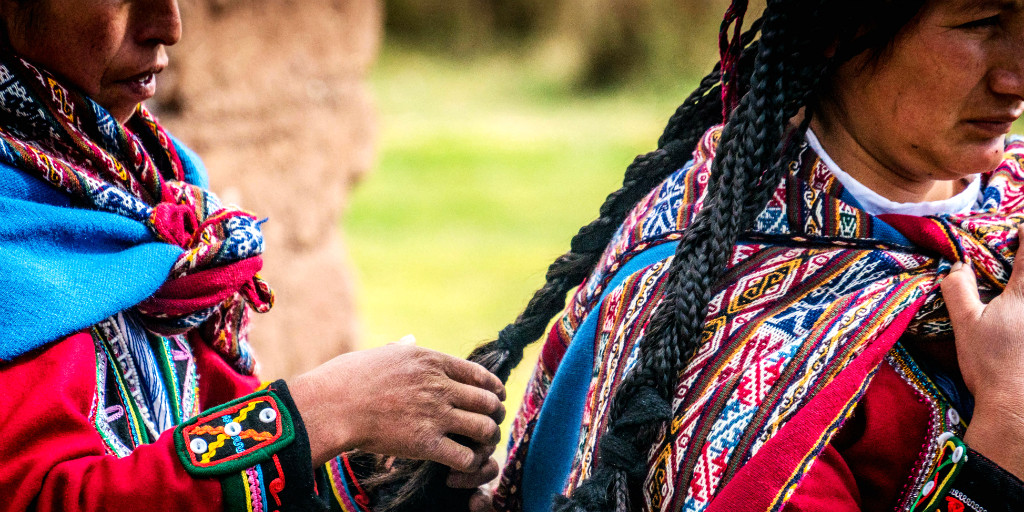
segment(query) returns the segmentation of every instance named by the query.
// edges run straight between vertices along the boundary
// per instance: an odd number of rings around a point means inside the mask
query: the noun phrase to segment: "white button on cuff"
[[[200,438],[194,438],[190,443],[190,447],[191,451],[198,455],[201,455],[206,453],[208,449],[208,445],[207,442]]]
[[[939,436],[938,441],[939,448],[941,449],[949,439],[953,438],[954,434],[951,432],[945,432]]]
[[[950,408],[947,414],[947,418],[952,426],[959,425],[961,418],[958,412],[954,408]]]
[[[932,491],[933,491],[935,486],[935,482],[933,481],[928,481],[924,486],[922,490],[922,495],[925,496],[929,496]]]
[[[241,425],[236,422],[232,422],[225,425],[224,430],[225,434],[233,437],[239,435],[242,431]]]
[[[266,408],[261,411],[259,415],[260,421],[264,423],[270,423],[275,421],[277,417],[277,412],[272,408]]]
[[[964,455],[964,448],[961,446],[955,449],[952,455],[952,462],[956,463],[960,462]]]

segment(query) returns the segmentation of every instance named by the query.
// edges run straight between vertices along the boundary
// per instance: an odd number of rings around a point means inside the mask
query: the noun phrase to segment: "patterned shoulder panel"
[[[239,399],[207,412],[203,415],[177,427],[174,433],[177,452],[187,471],[194,476],[203,477],[221,476],[253,466],[268,459],[294,439],[295,434],[290,413],[273,391],[263,391]]]
[[[637,204],[616,233],[594,271],[575,294],[565,317],[558,327],[562,332],[561,337],[566,340],[571,339],[575,329],[592,308],[617,270],[630,261],[632,257],[659,244],[680,240],[682,232],[693,220],[699,211],[706,193],[715,152],[721,133],[720,125],[708,131],[701,140],[694,152],[692,160],[671,175]]]

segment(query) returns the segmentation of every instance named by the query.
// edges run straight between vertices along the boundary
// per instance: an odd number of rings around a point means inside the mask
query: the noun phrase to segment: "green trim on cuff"
[[[939,437],[939,450],[935,457],[933,468],[923,486],[912,509],[915,512],[921,512],[933,510],[943,504],[942,500],[946,497],[961,470],[966,464],[968,460],[968,449],[961,439],[949,432]]]
[[[227,476],[221,479],[221,487],[222,491],[224,512],[248,512],[251,508],[250,497],[245,488],[246,473],[244,470]]]
[[[176,428],[174,432],[174,439],[176,451],[187,472],[194,477],[219,477],[243,470],[269,460],[273,455],[289,445],[295,438],[295,430],[290,412],[278,396],[270,389],[251,394],[205,412]]]

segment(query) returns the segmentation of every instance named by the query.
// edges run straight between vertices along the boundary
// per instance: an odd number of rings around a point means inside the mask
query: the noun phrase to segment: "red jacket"
[[[314,477],[305,430],[282,380],[259,393],[259,379],[236,372],[220,355],[203,343],[190,346],[198,380],[198,409],[209,410],[148,443],[133,444],[131,430],[125,428],[125,418],[132,415],[132,399],[117,391],[120,374],[99,382],[104,373],[115,369],[108,354],[88,332],[77,334],[0,365],[0,511],[151,511],[211,512],[225,510],[358,510],[338,469],[343,461],[334,461]],[[112,432],[132,450],[119,458],[106,438]],[[231,425],[223,424],[229,413],[246,430],[231,438]],[[256,406],[246,418],[222,405],[241,399],[234,409]],[[214,455],[207,464],[191,449],[198,444]],[[97,427],[97,420],[113,427],[103,435]],[[218,434],[226,441],[214,454]]]

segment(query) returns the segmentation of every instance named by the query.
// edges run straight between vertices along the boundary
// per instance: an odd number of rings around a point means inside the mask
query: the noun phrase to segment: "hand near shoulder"
[[[959,365],[965,383],[975,398],[974,415],[964,440],[970,447],[1019,477],[1024,477],[1024,254],[1018,252],[1011,277],[1005,291],[986,305],[980,301],[975,273],[971,267],[957,264],[942,284],[942,292],[948,308],[955,335]],[[1024,241],[1024,226],[1018,231]]]
[[[449,355],[407,344],[393,344],[383,347],[342,355],[289,383],[293,398],[302,416],[309,435],[314,464],[319,465],[339,454],[353,449],[402,458],[432,460],[451,467],[453,471],[448,483],[455,487],[475,487],[497,476],[497,463],[490,458],[500,438],[500,424],[504,417],[505,390],[500,380],[481,366]],[[476,448],[470,448],[451,440],[451,434],[472,439]]]

